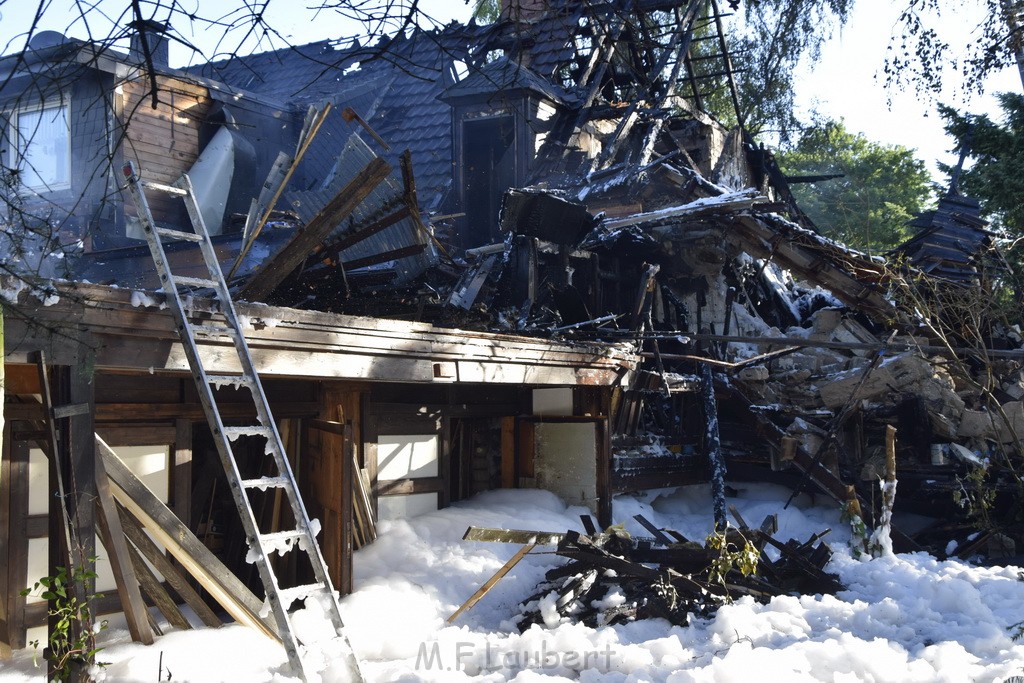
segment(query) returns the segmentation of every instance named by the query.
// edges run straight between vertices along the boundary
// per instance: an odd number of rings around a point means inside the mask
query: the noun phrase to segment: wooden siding
[[[117,90],[120,96],[120,122],[124,132],[121,150],[124,161],[133,161],[145,180],[168,184],[172,183],[191,167],[198,157],[200,149],[200,131],[211,103],[208,91],[205,87],[164,76],[156,77],[158,105],[154,109],[152,105],[152,85],[150,79],[142,74],[120,82]],[[155,220],[178,224],[182,218],[181,202],[172,197],[152,196],[150,202]],[[134,216],[134,208],[130,201],[125,203],[126,214]]]

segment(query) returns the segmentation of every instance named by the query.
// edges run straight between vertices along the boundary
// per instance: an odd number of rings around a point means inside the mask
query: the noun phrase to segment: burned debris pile
[[[736,510],[732,511],[743,526],[712,533],[700,544],[671,529],[660,529],[639,514],[635,518],[652,536],[643,538],[630,535],[620,524],[599,533],[588,516],[582,516],[588,533],[570,531],[560,534],[469,528],[466,539],[514,542],[527,541],[530,549],[539,544],[556,544],[555,554],[569,561],[548,571],[536,593],[522,602],[514,621],[523,632],[535,624],[550,628],[567,621],[594,627],[657,617],[685,626],[692,617],[709,617],[721,606],[743,595],[765,602],[778,595],[834,593],[843,588],[836,576],[823,570],[833,553],[822,540],[828,529],[802,542],[776,540],[777,518],[769,515],[758,530],[747,528]],[[487,586],[503,575],[501,571]]]

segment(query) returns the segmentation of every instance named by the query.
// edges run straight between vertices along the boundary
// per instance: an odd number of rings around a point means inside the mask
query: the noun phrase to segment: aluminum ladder
[[[339,662],[351,681],[362,681],[357,661],[344,632],[338,601],[284,448],[237,317],[223,274],[187,175],[183,174],[173,186],[141,181],[132,162],[122,167],[127,190],[132,196],[184,349],[249,545],[247,560],[254,559],[264,586],[267,603],[273,613],[293,673],[314,681],[326,667],[332,667],[332,676],[337,676]],[[248,494],[254,489],[283,491],[297,524],[294,530],[267,533],[260,530]],[[258,424],[245,426],[224,426],[212,387],[225,384],[248,387],[255,406]],[[277,475],[243,480],[233,450],[233,442],[244,435],[266,438],[266,453],[274,458]],[[209,339],[232,339],[241,371],[240,375],[207,375],[196,345],[196,335]],[[143,189],[180,197],[184,202],[195,232],[187,232],[156,226]],[[312,584],[281,588],[269,556],[285,546],[293,553],[297,548],[308,556],[315,580]],[[198,278],[172,275],[162,240],[186,241],[199,245],[210,278]],[[333,629],[306,643],[296,636],[289,609],[293,602],[309,598],[316,599]],[[179,286],[213,289],[216,293],[217,323],[194,321],[179,292]]]

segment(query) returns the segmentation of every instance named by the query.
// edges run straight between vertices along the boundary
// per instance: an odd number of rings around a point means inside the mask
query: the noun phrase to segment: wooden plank
[[[387,178],[391,171],[390,165],[382,159],[376,157],[363,169],[305,226],[304,230],[272,257],[266,260],[239,292],[237,298],[258,301],[270,294],[284,278],[288,276],[336,226],[352,213],[377,185]]]
[[[187,580],[145,532],[139,523],[126,509],[118,505],[119,515],[125,535],[162,576],[184,602],[194,611],[204,624],[210,627],[220,627],[222,622]]]
[[[421,253],[426,249],[427,243],[422,243],[399,248],[370,256],[343,262],[343,267],[347,270],[352,270],[381,263],[392,260],[396,260]]]
[[[327,117],[333,105],[328,101],[317,111],[314,106],[310,106],[296,153],[293,157],[287,157],[287,167],[280,171],[280,177],[273,180],[275,186],[271,196],[264,205],[253,203],[253,209],[263,209],[250,232],[247,220],[244,242],[226,279],[232,277],[270,217],[285,188]],[[258,199],[263,200],[263,191]],[[275,174],[273,168],[271,174],[272,179]],[[270,180],[264,182],[265,189]],[[278,161],[282,159],[279,153]]]
[[[493,542],[540,545],[556,545],[565,537],[565,533],[522,530],[515,530],[479,527],[470,526],[463,536],[463,540],[472,541]]]
[[[197,147],[193,147],[189,149],[168,149],[166,141],[162,147],[159,142],[146,142],[131,135],[126,143],[139,158],[140,166],[145,169],[147,177],[151,177],[155,171],[156,164],[146,164],[148,159],[163,159],[163,169],[186,168],[198,157]],[[182,163],[172,165],[166,162],[171,159]]]
[[[408,495],[412,494],[442,492],[444,487],[443,477],[431,477],[429,478],[414,478],[391,480],[378,480],[377,491],[377,496]]]
[[[96,405],[96,418],[98,422],[123,421],[126,415],[138,420],[159,419],[179,419],[191,422],[206,420],[201,403],[101,403]],[[314,402],[271,402],[273,415],[280,417],[295,417],[315,415],[319,405]],[[255,410],[251,402],[235,404],[220,402],[218,406],[224,419],[230,420],[255,416]]]
[[[343,235],[338,239],[326,244],[324,251],[328,253],[344,250],[372,236],[411,215],[409,207],[404,206],[395,212],[355,232]]]
[[[448,617],[447,622],[451,623],[462,613],[471,608],[481,600],[493,587],[502,578],[535,547],[534,543],[525,545],[486,582],[460,607],[451,615]]]
[[[172,494],[171,508],[185,526],[190,527],[192,479],[192,439],[193,435],[192,424],[191,420],[179,419],[175,423],[175,429],[176,435],[171,454],[171,467],[170,486]]]
[[[129,553],[132,565],[141,587],[171,625],[182,630],[191,630],[191,625],[168,594],[134,546],[128,546],[127,552]],[[148,615],[148,608],[145,613]]]
[[[369,472],[367,468],[358,468],[358,473],[360,508],[363,519],[363,532],[367,543],[371,542],[376,539],[377,535],[376,530],[376,512],[374,506],[374,500],[370,495],[371,490]]]
[[[341,490],[340,531],[340,581],[337,588],[343,596],[353,592],[353,522],[354,490],[356,486],[356,477],[357,469],[354,462],[354,453],[351,423],[344,425],[343,435],[344,439],[341,456],[342,474],[340,485]]]
[[[114,425],[109,424],[98,426],[96,430],[108,445],[119,446],[134,446],[167,445],[173,444],[176,436],[174,427],[162,424],[118,424]]]
[[[34,366],[27,364],[18,364],[4,363],[4,390],[8,395],[19,394],[40,394],[38,374]],[[4,405],[5,416],[9,416],[8,410],[22,404],[8,404]],[[12,340],[8,339],[8,344]]]
[[[173,514],[120,460],[108,446],[97,440],[98,450],[111,481],[114,497],[143,524],[157,539],[237,622],[257,629],[268,636],[277,639],[276,626],[258,617],[263,605],[236,576],[186,527]]]
[[[139,583],[115,504],[111,495],[109,482],[101,459],[96,459],[96,518],[102,543],[107,552],[109,562],[128,627],[133,641],[149,645],[154,642],[154,636],[146,615],[147,610],[140,591]]]

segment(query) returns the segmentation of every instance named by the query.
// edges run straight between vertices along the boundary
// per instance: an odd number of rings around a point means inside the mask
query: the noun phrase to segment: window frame
[[[40,194],[66,190],[72,188],[72,121],[70,100],[63,98],[49,98],[38,103],[16,107],[7,112],[7,125],[8,129],[7,140],[11,166],[18,171],[18,193]],[[25,182],[23,149],[27,149],[27,145],[22,146],[21,125],[21,117],[26,114],[32,114],[56,109],[63,109],[66,128],[66,147],[63,159],[66,181],[49,183],[41,178],[38,184],[29,185]]]

